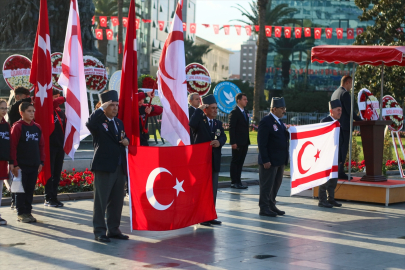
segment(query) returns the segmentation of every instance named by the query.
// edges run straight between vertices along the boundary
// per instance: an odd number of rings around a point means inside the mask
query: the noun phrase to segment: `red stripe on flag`
[[[316,173],[302,178],[297,179],[291,183],[291,188],[294,188],[306,183],[314,181],[320,179],[324,178],[330,175],[331,172],[337,172],[338,170],[338,166],[332,166],[332,168],[327,170]]]
[[[81,116],[81,109],[80,102],[72,91],[68,88],[67,91],[66,99],[69,106],[73,108],[79,117]]]
[[[319,136],[327,133],[338,127],[340,127],[340,125],[338,121],[335,122],[335,123],[329,126],[322,128],[319,129],[302,132],[295,133],[291,133],[291,140],[295,140],[309,138]]]
[[[71,36],[77,35],[78,33],[77,29],[77,25],[72,25],[72,31]]]
[[[66,139],[64,147],[64,150],[67,155],[70,153],[73,147],[73,142],[74,134],[76,131],[75,127],[73,126],[71,126],[71,129],[69,134]]]

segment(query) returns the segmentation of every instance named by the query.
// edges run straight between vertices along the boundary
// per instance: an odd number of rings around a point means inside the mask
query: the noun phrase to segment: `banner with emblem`
[[[340,125],[338,121],[317,124],[298,126],[293,126],[289,128],[290,136],[290,157],[291,179],[291,196],[300,192],[326,183],[329,179],[338,177],[338,162],[339,140]]]

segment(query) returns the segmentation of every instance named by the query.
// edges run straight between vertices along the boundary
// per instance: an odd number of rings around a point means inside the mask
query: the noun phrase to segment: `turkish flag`
[[[131,192],[130,196],[132,214],[131,218],[132,230],[147,230],[158,231],[178,229],[217,218],[214,204],[212,182],[212,147],[206,143],[183,146],[167,147],[137,147],[137,155],[128,154],[128,165],[130,177]]]
[[[322,32],[322,28],[315,28],[314,32],[315,34],[315,39],[321,39]]]
[[[140,19],[136,19],[135,21],[136,25],[136,29],[137,31],[140,27]]]
[[[213,25],[214,32],[215,34],[219,34],[219,25]]]
[[[354,29],[352,28],[347,28],[347,39],[354,39]]]
[[[251,36],[251,34],[252,30],[251,25],[247,25],[245,26],[246,34],[246,35]]]
[[[266,37],[271,37],[272,33],[272,26],[267,26],[266,24],[265,29]]]
[[[307,27],[305,28],[304,29],[304,36],[307,37],[311,37],[311,28]]]
[[[95,34],[97,39],[99,40],[103,40],[103,30],[101,29],[95,29]]]
[[[258,32],[259,32],[260,28],[260,26],[258,25],[253,26],[255,27],[255,31]]]
[[[211,24],[201,24],[206,28],[208,28],[210,25]]]
[[[122,20],[123,25],[126,29],[128,25],[128,17],[123,17]]]
[[[103,27],[107,27],[107,17],[105,16],[99,16],[100,26]]]
[[[291,38],[291,27],[289,27],[285,26],[284,29],[284,34],[285,38]]]
[[[333,28],[327,28],[325,29],[326,37],[327,39],[331,39],[332,38]]]
[[[184,21],[183,23],[183,32],[186,32],[187,30],[187,25]]]
[[[112,15],[111,20],[113,26],[118,26],[119,24],[119,22],[118,17],[114,16],[113,17]]]
[[[190,23],[190,33],[192,34],[196,34],[196,23]]]
[[[109,29],[106,29],[106,32],[107,40],[113,40],[113,30]]]
[[[362,28],[357,28],[356,30],[356,34],[359,35],[361,35],[364,31],[364,29]]]
[[[343,37],[343,28],[336,28],[336,32],[337,36],[338,39],[342,39]]]
[[[92,19],[92,25],[96,24],[95,23],[95,16],[93,16]]]
[[[225,25],[223,26],[225,34],[225,35],[229,35],[230,30],[230,26],[229,25]]]
[[[152,20],[150,19],[142,19],[142,22],[145,23],[151,23]]]
[[[241,25],[234,25],[235,29],[236,29],[237,35],[241,35]]]
[[[302,28],[300,27],[295,27],[294,32],[295,30],[295,38],[301,38],[302,30]]]
[[[291,179],[291,195],[296,194],[300,192],[326,183],[329,179],[338,177],[338,161],[340,125],[338,121],[321,123],[309,125],[293,126],[289,128],[290,136],[290,159]]]
[[[281,35],[282,27],[278,26],[275,26],[275,37],[281,37]]]
[[[163,31],[164,25],[164,21],[160,21],[159,19],[158,23],[160,32],[161,31]]]

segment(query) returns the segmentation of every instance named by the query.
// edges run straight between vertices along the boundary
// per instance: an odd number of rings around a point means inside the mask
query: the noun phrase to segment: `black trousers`
[[[348,151],[350,138],[350,131],[342,130],[341,129],[339,136],[339,153],[338,160],[339,164],[338,169],[338,175],[345,174],[344,167],[345,162]]]
[[[259,164],[259,181],[260,187],[259,206],[261,210],[266,210],[270,209],[275,206],[276,202],[276,197],[282,182],[283,174],[285,165],[279,166],[272,166],[268,169],[265,169],[263,165]]]
[[[22,176],[22,185],[24,189],[25,193],[15,193],[16,206],[18,215],[27,214],[31,214],[33,198],[33,195],[38,175],[38,166],[33,167],[20,165]]]
[[[328,200],[334,200],[335,190],[338,182],[338,178],[331,178],[333,179],[329,179],[325,184],[319,186],[319,193],[318,191],[319,202],[324,202]]]
[[[114,173],[99,171],[94,171],[94,197],[93,220],[93,228],[95,236],[107,235],[107,229],[109,235],[116,235],[120,233],[119,229],[123,205],[124,196],[125,176],[123,172],[122,166],[118,166]]]
[[[65,155],[63,147],[52,147],[51,145],[50,150],[50,159],[51,173],[51,177],[47,182],[45,186],[45,200],[49,201],[50,200],[56,200],[57,196],[60,179],[61,174],[63,166],[64,158]]]
[[[238,149],[232,149],[232,158],[230,167],[230,171],[231,183],[234,184],[241,184],[241,175],[242,169],[248,150],[248,145],[244,146],[238,146]]]
[[[214,206],[216,205],[217,191],[218,187],[219,173],[220,172],[214,172],[213,170],[212,174],[212,178],[213,194],[214,202]]]

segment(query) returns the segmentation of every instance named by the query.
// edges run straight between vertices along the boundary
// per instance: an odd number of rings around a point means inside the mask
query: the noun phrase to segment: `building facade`
[[[229,62],[229,75],[235,77],[237,74],[238,78],[240,74],[240,65],[241,51],[239,50],[237,51],[232,51],[233,54],[230,55]]]
[[[244,81],[248,81],[251,84],[253,84],[255,75],[255,70],[256,56],[257,48],[255,36],[251,35],[248,40],[241,45],[241,50],[240,55],[241,53],[240,62],[240,79]]]

